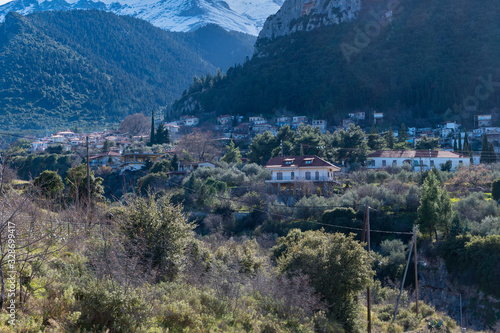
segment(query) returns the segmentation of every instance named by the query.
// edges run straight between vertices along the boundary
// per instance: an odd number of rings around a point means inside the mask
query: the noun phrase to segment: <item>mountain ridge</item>
[[[461,0],[433,0],[425,1],[364,1],[353,19],[334,24],[320,25],[308,31],[296,31],[267,38],[261,35],[256,42],[256,53],[250,61],[229,70],[226,77],[209,89],[190,89],[191,93],[181,97],[174,105],[174,112],[182,114],[186,106],[196,104],[206,112],[274,115],[288,111],[297,114],[308,114],[316,118],[327,119],[331,125],[340,125],[349,112],[360,110],[384,112],[386,123],[399,124],[403,122],[426,126],[445,120],[457,121],[470,128],[473,123],[473,115],[480,113],[497,113],[500,102],[500,88],[481,84],[492,80],[494,85],[500,82],[500,19],[500,10],[492,0],[486,0],[480,4]],[[306,21],[321,13],[304,13],[301,18]],[[292,1],[304,5],[310,0],[286,0],[283,9]],[[297,18],[289,17],[289,21],[281,21],[282,26],[295,24]],[[279,13],[270,17],[268,22],[274,21]],[[398,7],[393,8],[394,2],[399,3]],[[476,97],[478,86],[481,94]]]
[[[268,16],[276,12],[284,0],[247,0],[243,1],[237,0],[184,0],[180,3],[174,0],[146,0],[142,1],[132,0],[60,0],[56,1],[40,0],[15,0],[0,6],[0,23],[8,12],[15,11],[25,15],[35,12],[55,10],[96,9],[114,13],[120,15],[125,15],[143,19],[165,30],[180,32],[192,31],[210,23],[219,25],[229,31],[236,31],[257,36]]]
[[[190,33],[169,32],[153,26],[146,21],[96,10],[40,12],[24,16],[17,13],[9,13],[5,22],[0,25],[0,123],[5,130],[34,129],[51,128],[55,125],[75,126],[115,124],[129,114],[139,112],[150,113],[152,109],[163,110],[193,81],[193,77],[216,72],[216,68],[206,57],[218,58],[214,50],[205,49],[200,42],[204,37],[203,33],[213,36],[231,34],[218,27],[206,27]],[[218,51],[233,50],[235,43],[245,49],[245,43],[250,44],[241,33],[232,33],[243,40],[236,42],[230,42]],[[225,66],[237,62],[233,56],[224,60]]]

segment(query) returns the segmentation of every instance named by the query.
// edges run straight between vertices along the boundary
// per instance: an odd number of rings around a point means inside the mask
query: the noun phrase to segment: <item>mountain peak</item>
[[[119,15],[125,15],[143,19],[160,28],[171,31],[191,31],[210,23],[217,24],[228,30],[241,32],[257,36],[268,16],[277,12],[284,0],[170,0],[49,0],[16,0],[0,6],[0,22],[4,20],[5,16],[8,12],[15,11],[25,15],[34,12],[56,10],[91,9],[97,9],[112,12]]]

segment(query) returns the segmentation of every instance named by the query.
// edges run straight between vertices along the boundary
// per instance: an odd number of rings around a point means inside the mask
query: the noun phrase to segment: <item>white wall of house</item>
[[[279,180],[288,181],[294,180],[299,181],[326,181],[333,180],[333,175],[334,171],[330,168],[323,168],[313,167],[309,168],[305,167],[299,168],[271,168],[272,177],[272,181],[281,181]]]
[[[408,163],[418,171],[420,171],[420,168],[423,164],[423,169],[426,170],[432,169],[433,167],[440,168],[441,164],[443,164],[450,160],[452,161],[452,171],[456,170],[460,166],[470,166],[470,157],[462,158],[442,158],[438,157],[434,158],[398,158],[376,157],[372,158],[372,164],[368,167],[378,169],[396,166],[400,167]]]

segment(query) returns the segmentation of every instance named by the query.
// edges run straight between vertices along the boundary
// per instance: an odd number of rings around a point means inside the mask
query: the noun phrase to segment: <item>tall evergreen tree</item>
[[[407,129],[404,123],[402,123],[401,126],[400,131],[398,135],[398,142],[401,143],[406,143],[409,137]]]
[[[450,199],[448,194],[445,189],[441,189],[439,182],[434,172],[429,172],[422,187],[422,193],[419,207],[417,211],[418,215],[418,222],[421,226],[421,230],[428,233],[431,239],[433,232],[437,240],[437,231],[440,230],[446,235],[449,231],[453,217],[453,213]]]
[[[168,129],[166,129],[162,123],[160,123],[157,128],[154,137],[154,142],[151,143],[156,144],[163,144],[170,143],[170,141]]]
[[[152,111],[151,114],[151,127],[150,140],[148,144],[149,145],[151,146],[152,145],[155,143],[155,132],[154,115],[154,111]]]
[[[224,155],[221,159],[221,161],[228,163],[233,163],[240,164],[241,162],[241,155],[240,151],[238,147],[235,147],[235,145],[233,140],[231,140],[230,144],[226,146],[226,151]]]
[[[393,129],[390,129],[384,133],[384,137],[386,142],[386,146],[390,149],[394,149],[394,145],[396,141],[394,134],[392,130]]]
[[[458,152],[461,153],[463,152],[462,139],[462,131],[460,130],[458,134]]]
[[[488,140],[486,135],[482,135],[482,142],[480,158],[480,163],[490,163],[490,153]]]

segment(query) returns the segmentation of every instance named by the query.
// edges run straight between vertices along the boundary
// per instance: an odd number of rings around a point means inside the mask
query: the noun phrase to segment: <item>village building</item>
[[[365,120],[366,115],[365,112],[359,111],[355,112],[348,113],[348,117],[352,119],[354,119],[358,121],[361,120]]]
[[[281,127],[287,125],[291,125],[292,121],[292,118],[290,117],[285,116],[281,116],[276,118],[275,123],[278,127]]]
[[[228,125],[232,123],[234,117],[230,115],[222,115],[217,118],[218,125]]]
[[[316,128],[319,128],[322,134],[323,132],[323,135],[326,131],[327,125],[327,121],[325,120],[313,120],[312,122],[312,126]]]
[[[474,118],[474,124],[475,128],[486,127],[491,127],[492,125],[492,115],[490,114],[485,114],[481,115],[475,115]]]
[[[125,171],[134,171],[141,170],[148,162],[154,163],[159,161],[163,154],[147,153],[126,153],[121,156],[120,173],[122,173]]]
[[[111,151],[109,152],[100,154],[89,158],[89,165],[92,167],[96,168],[100,166],[106,165],[111,166],[115,166],[119,164],[121,160],[121,154]]]
[[[277,157],[270,159],[266,165],[266,169],[271,170],[271,179],[266,181],[267,189],[272,193],[280,195],[332,195],[335,182],[335,175],[340,173],[341,169],[329,162],[317,156],[290,156],[286,157]]]
[[[199,118],[192,116],[184,116],[184,118],[181,117],[181,121],[182,119],[185,126],[193,127],[198,125],[199,123]]]
[[[447,161],[451,161],[451,170],[453,171],[462,166],[468,166],[470,163],[470,157],[468,156],[448,151],[441,151],[431,150],[427,151],[405,150],[379,150],[368,155],[368,158],[372,161],[367,168],[380,169],[391,167],[401,167],[408,164],[415,171],[421,171],[430,170],[434,167],[438,168]]]
[[[373,114],[373,118],[375,126],[377,124],[378,124],[382,123],[384,119],[384,114],[379,112],[374,112]]]

